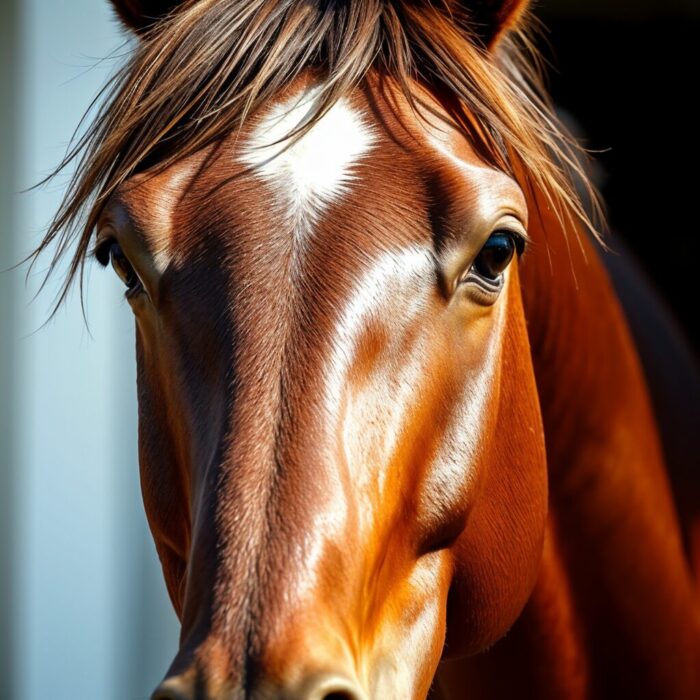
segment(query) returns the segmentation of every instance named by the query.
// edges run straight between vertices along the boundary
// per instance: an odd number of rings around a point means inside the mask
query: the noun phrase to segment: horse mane
[[[598,198],[581,165],[583,151],[558,122],[543,86],[541,63],[531,38],[532,20],[501,38],[495,49],[486,49],[468,12],[448,0],[364,0],[360,3],[337,0],[189,0],[141,34],[126,64],[114,75],[96,98],[107,97],[83,136],[75,136],[63,160],[45,182],[73,164],[75,170],[63,200],[44,237],[30,258],[33,262],[54,240],[57,244],[46,278],[72,248],[67,274],[56,301],[57,310],[77,276],[82,281],[92,233],[105,202],[120,184],[138,171],[166,167],[240,128],[248,116],[269,102],[303,71],[315,71],[321,86],[315,108],[299,132],[309,129],[341,96],[362,83],[372,70],[395,80],[417,113],[424,113],[415,94],[417,83],[429,88],[451,103],[451,115],[488,163],[516,177],[525,189],[540,192],[565,229],[582,224],[596,235],[598,220],[587,213],[590,203],[599,214]]]

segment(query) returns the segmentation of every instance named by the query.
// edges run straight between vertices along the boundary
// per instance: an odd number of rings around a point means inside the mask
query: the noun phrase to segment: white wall
[[[9,503],[10,529],[0,541],[4,561],[8,563],[10,591],[1,602],[10,618],[11,633],[4,642],[11,660],[12,696],[20,700],[146,698],[164,672],[176,648],[177,630],[143,514],[138,482],[133,321],[114,275],[92,266],[86,291],[89,331],[84,322],[77,293],[49,324],[44,326],[60,276],[32,303],[47,257],[25,284],[22,271],[4,273],[2,291],[9,310],[0,317],[4,367],[11,367],[11,376],[0,384],[13,411],[4,418],[5,449],[0,450],[7,487],[4,499]],[[14,39],[12,118],[2,120],[2,139],[10,137],[14,153],[12,211],[2,215],[4,245],[0,269],[19,259],[34,247],[60,201],[63,179],[35,192],[16,193],[44,176],[59,161],[84,109],[117,62],[97,63],[124,41],[105,0],[15,0],[15,29],[7,22],[0,30]]]

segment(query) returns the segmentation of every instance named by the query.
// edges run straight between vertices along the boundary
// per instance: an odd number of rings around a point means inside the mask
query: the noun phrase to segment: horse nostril
[[[365,700],[365,695],[356,689],[355,684],[341,677],[326,677],[313,683],[310,688],[307,684],[307,691],[300,696],[307,700]]]
[[[194,696],[191,691],[180,684],[177,679],[169,679],[161,684],[152,695],[150,700],[194,700]]]
[[[159,689],[152,695],[151,700],[192,700],[178,691],[171,689]]]
[[[152,695],[151,700],[190,700],[179,692],[169,689],[163,690],[158,690]]]

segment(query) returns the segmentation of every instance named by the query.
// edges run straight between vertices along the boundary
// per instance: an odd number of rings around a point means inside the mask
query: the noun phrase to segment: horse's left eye
[[[132,291],[138,288],[140,284],[140,280],[133,267],[124,253],[118,242],[113,240],[100,247],[96,254],[99,261],[105,266],[110,263],[116,273],[125,285],[128,291]]]
[[[511,261],[516,252],[521,253],[524,243],[522,238],[519,234],[509,231],[497,231],[491,235],[473,262],[472,271],[488,282],[497,282]]]

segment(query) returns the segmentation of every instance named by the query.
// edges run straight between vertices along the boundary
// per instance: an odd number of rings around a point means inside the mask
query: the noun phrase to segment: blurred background
[[[0,273],[0,700],[117,700],[146,698],[166,669],[177,644],[177,630],[142,509],[137,471],[134,342],[131,314],[115,276],[93,269],[87,287],[87,328],[76,296],[45,326],[60,273],[34,301],[43,272],[41,263],[25,282],[25,269]],[[634,252],[697,351],[699,345],[694,276],[700,244],[694,207],[700,183],[695,168],[697,116],[689,104],[697,86],[695,46],[700,26],[700,0],[544,0],[536,10],[548,28],[544,51],[553,64],[550,84],[557,103],[574,118],[589,147],[600,150],[598,172],[614,230]],[[60,201],[62,181],[24,193],[58,163],[83,112],[119,60],[125,40],[105,0],[0,0],[0,269],[6,269],[33,249]]]
[[[88,328],[83,319],[77,293],[45,327],[60,274],[34,302],[47,260],[40,262],[25,284],[26,268],[0,275],[0,700],[133,700],[147,698],[173,659],[179,634],[144,517],[138,480],[133,317],[115,276],[93,268],[86,290]],[[124,50],[124,38],[106,0],[0,0],[1,97],[0,153],[0,270],[21,259],[35,246],[60,201],[62,180],[39,190],[20,193],[46,175],[58,163],[81,116],[119,59],[106,57]]]
[[[596,152],[599,184],[607,205],[612,229],[636,255],[652,282],[682,326],[697,355],[700,344],[695,278],[700,251],[700,226],[694,214],[700,186],[697,165],[699,120],[694,103],[700,65],[697,53],[697,33],[700,28],[700,0],[542,0],[537,13],[546,26],[542,50],[554,65],[549,72],[551,92],[557,105],[575,118],[585,145]]]

